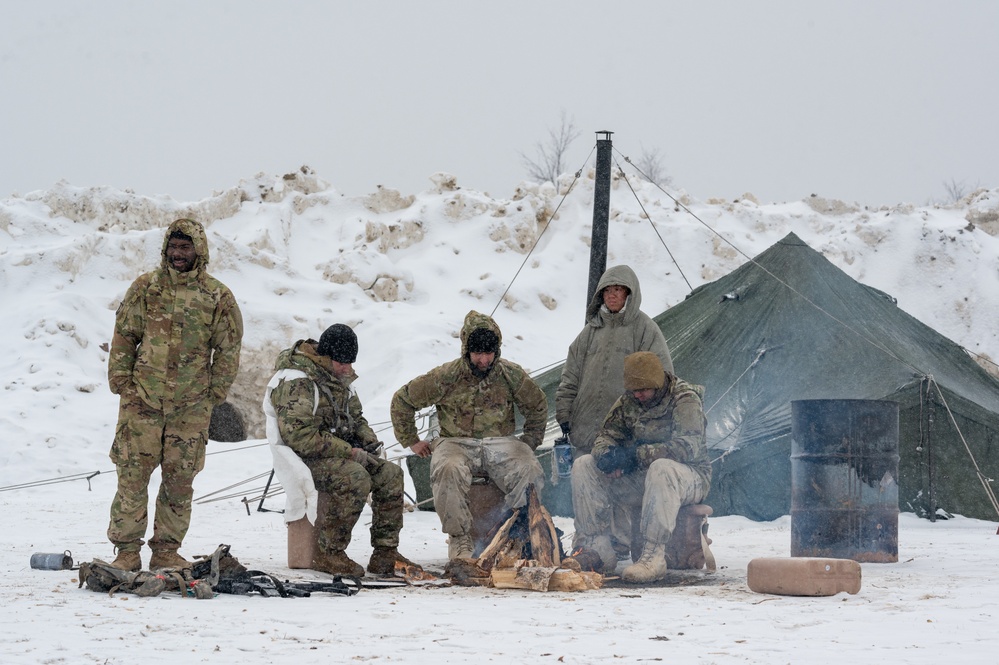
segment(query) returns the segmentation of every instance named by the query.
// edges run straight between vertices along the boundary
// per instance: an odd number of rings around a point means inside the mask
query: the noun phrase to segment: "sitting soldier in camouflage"
[[[109,388],[120,397],[118,422],[110,456],[116,467],[119,486],[111,507],[107,536],[119,552],[112,565],[129,572],[143,569],[140,552],[148,523],[148,486],[152,472],[158,465],[162,470],[154,517],[149,568],[190,568],[192,564],[177,553],[190,525],[194,477],[203,469],[212,407],[223,403],[238,370],[243,326],[240,310],[231,291],[205,271],[210,257],[203,225],[187,218],[172,222],[164,236],[161,267],[137,278],[127,291],[117,311],[108,367]]]
[[[351,367],[359,351],[355,331],[343,324],[335,324],[324,331],[319,341],[301,340],[279,354],[274,368],[285,375],[265,397],[273,405],[280,442],[292,448],[310,469],[317,490],[329,495],[328,510],[317,521],[319,550],[310,568],[331,574],[364,576],[364,567],[349,558],[345,551],[368,496],[372,494],[372,523],[369,537],[373,550],[367,568],[371,574],[392,575],[397,563],[419,568],[398,552],[399,534],[403,524],[403,473],[400,467],[380,457],[381,444],[363,416],[361,403],[351,385],[358,378]]]
[[[613,572],[618,561],[610,539],[611,508],[616,504],[629,508],[641,507],[641,531],[644,541],[641,557],[621,572],[624,580],[637,583],[659,581],[667,575],[666,546],[675,528],[680,506],[700,503],[709,491],[712,467],[707,455],[705,428],[706,422],[700,395],[701,388],[688,383],[665,371],[659,356],[643,350],[629,355],[624,358],[624,393],[613,405],[595,441],[592,453],[579,458],[573,465],[572,482],[575,533],[574,546],[595,550],[603,561],[605,574]]]
[[[449,559],[473,557],[472,522],[468,497],[473,474],[485,472],[506,496],[505,503],[511,510],[526,505],[526,489],[533,484],[539,493],[543,485],[543,471],[533,451],[542,443],[547,419],[547,401],[543,392],[521,366],[500,358],[501,332],[491,317],[472,311],[467,314],[460,333],[462,356],[412,380],[396,392],[391,402],[391,416],[397,441],[421,457],[431,457],[431,484],[436,510],[441,520],[443,531],[449,535]],[[414,420],[416,411],[435,404],[440,425],[440,438],[420,441]],[[525,418],[522,437],[515,437],[515,406]]]

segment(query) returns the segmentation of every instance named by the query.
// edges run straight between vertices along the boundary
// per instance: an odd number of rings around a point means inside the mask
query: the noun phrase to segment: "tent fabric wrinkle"
[[[963,348],[900,309],[893,296],[857,282],[791,232],[762,253],[725,276],[694,289],[686,299],[655,317],[669,344],[677,376],[705,387],[708,424],[708,445],[714,468],[711,492],[705,500],[717,515],[738,514],[757,520],[772,520],[791,512],[791,401],[830,399],[892,400],[899,403],[899,508],[931,518],[952,513],[994,521],[999,515],[978,477],[995,478],[999,472],[999,383],[972,359]],[[557,367],[537,377],[538,383],[550,396],[561,370]]]

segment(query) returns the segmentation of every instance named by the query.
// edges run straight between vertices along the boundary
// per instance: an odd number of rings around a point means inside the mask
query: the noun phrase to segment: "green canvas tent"
[[[980,479],[999,475],[999,385],[962,348],[899,309],[890,296],[853,280],[792,233],[729,275],[695,289],[686,300],[654,318],[667,337],[678,376],[705,386],[704,403],[708,421],[708,443],[713,461],[712,489],[706,501],[718,515],[735,514],[766,521],[791,512],[791,401],[825,399],[892,400],[899,404],[899,509],[933,517],[946,512],[990,520],[999,519],[991,497]],[[537,379],[552,400],[561,369],[557,366]]]

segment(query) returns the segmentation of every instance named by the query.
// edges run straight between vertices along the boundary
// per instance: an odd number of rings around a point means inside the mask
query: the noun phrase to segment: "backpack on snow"
[[[213,598],[216,589],[225,582],[239,577],[248,571],[229,552],[229,545],[220,545],[211,556],[203,556],[189,569],[166,569],[132,572],[119,569],[104,561],[98,559],[81,564],[79,568],[79,589],[85,585],[92,591],[105,592],[112,596],[119,591],[130,592],[142,597],[156,596],[165,591],[178,591],[182,596],[203,599]]]

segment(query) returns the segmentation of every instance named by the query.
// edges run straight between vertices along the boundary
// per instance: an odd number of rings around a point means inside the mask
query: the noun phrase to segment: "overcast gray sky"
[[[999,2],[981,1],[671,2],[666,0],[441,2],[196,1],[0,0],[3,39],[0,43],[0,197],[50,187],[62,178],[77,186],[107,185],[185,201],[201,199],[258,173],[281,174],[306,164],[348,196],[368,193],[380,184],[411,193],[425,190],[434,171],[450,171],[463,186],[506,198],[527,174],[522,159],[557,126],[563,109],[581,133],[567,156],[572,172],[586,161],[598,130],[614,130],[614,148],[637,161],[643,151],[658,151],[673,182],[697,198],[734,197],[750,191],[763,202],[801,199],[812,193],[874,205],[945,199],[944,182],[999,187]]]

